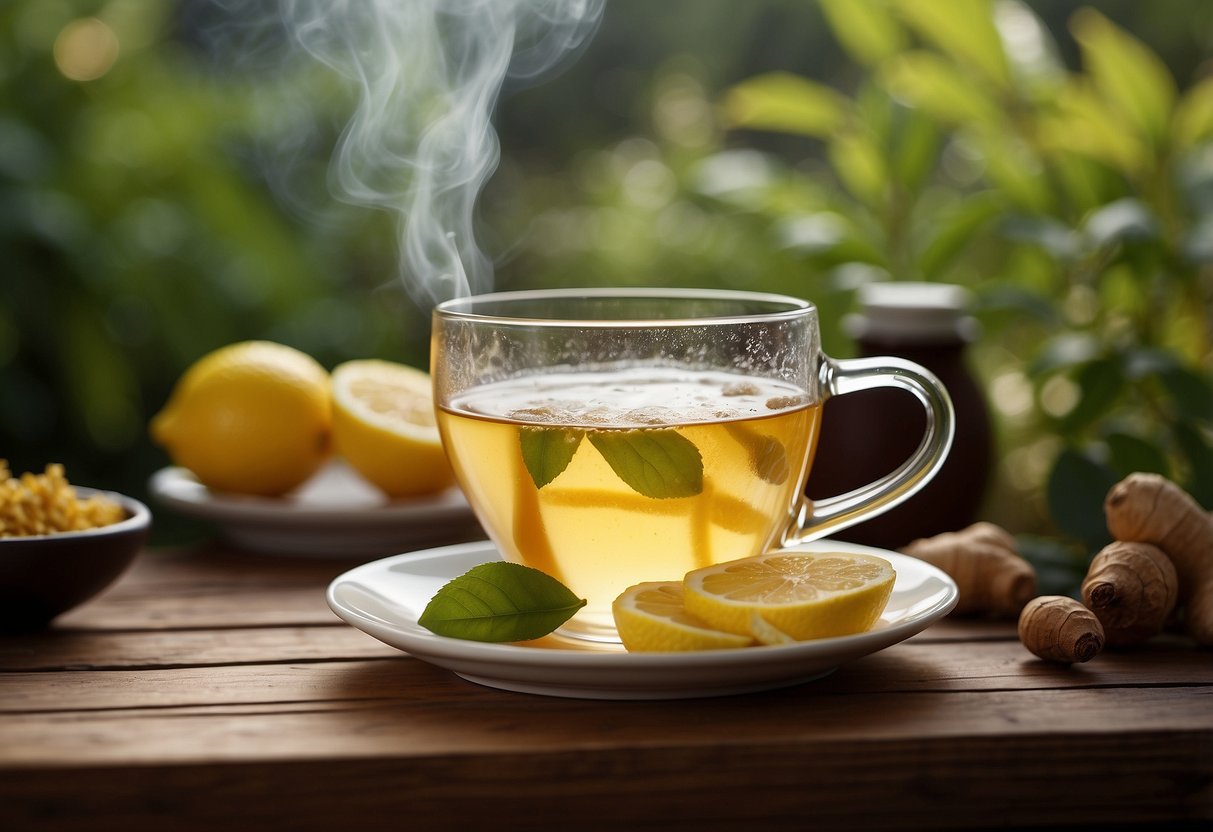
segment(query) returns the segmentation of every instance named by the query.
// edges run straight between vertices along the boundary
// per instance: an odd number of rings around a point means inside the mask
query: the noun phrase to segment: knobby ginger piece
[[[1015,618],[1036,592],[1037,582],[1034,567],[1018,554],[1014,538],[998,525],[980,521],[958,532],[950,532],[914,541],[902,548],[901,552],[928,562],[945,572],[956,582],[959,590],[959,599],[953,614],[961,616],[983,614],[1001,618]]]

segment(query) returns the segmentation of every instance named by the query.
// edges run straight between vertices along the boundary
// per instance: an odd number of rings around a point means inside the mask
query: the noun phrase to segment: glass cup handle
[[[797,504],[793,523],[785,533],[781,544],[787,546],[808,541],[855,524],[870,516],[875,509],[886,510],[900,504],[924,487],[941,467],[952,444],[955,428],[954,410],[948,393],[938,378],[920,365],[900,358],[884,357],[839,360],[824,357],[819,371],[821,387],[826,393],[825,397],[882,387],[902,388],[913,394],[925,408],[927,419],[926,431],[918,448],[899,468],[874,482],[843,494],[815,501],[802,497]]]

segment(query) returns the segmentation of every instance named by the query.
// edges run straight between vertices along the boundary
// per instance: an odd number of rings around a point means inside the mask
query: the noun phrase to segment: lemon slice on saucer
[[[629,652],[654,652],[741,648],[753,643],[751,638],[714,629],[684,610],[682,584],[675,582],[647,582],[630,587],[613,602],[613,610],[616,626],[620,639]]]
[[[435,420],[430,377],[426,372],[404,365],[375,359],[348,361],[332,371],[334,450],[365,479],[393,498],[409,497],[441,491],[453,483],[454,475],[445,455]]]
[[[770,553],[698,569],[686,574],[683,583],[685,611],[712,627],[742,636],[756,635],[765,643],[781,643],[784,636],[798,641],[863,632],[871,628],[885,608],[895,583],[895,571],[887,560],[872,555],[844,552],[788,552]]]

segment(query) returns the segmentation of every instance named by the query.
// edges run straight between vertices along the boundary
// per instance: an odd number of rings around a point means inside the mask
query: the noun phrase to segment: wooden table
[[[105,595],[61,618],[50,633],[0,638],[0,830],[303,830],[549,828],[597,829],[956,828],[1137,824],[1213,828],[1213,653],[1174,639],[1066,669],[1038,662],[1018,644],[1012,624],[944,621],[907,642],[843,667],[826,679],[788,689],[733,697],[666,702],[601,702],[538,697],[483,688],[387,647],[340,622],[326,607],[322,590],[351,563],[252,555],[214,547],[150,551]]]

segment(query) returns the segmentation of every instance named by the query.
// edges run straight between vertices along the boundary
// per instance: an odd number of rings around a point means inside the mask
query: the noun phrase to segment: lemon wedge
[[[844,552],[774,552],[694,570],[683,579],[685,610],[711,627],[743,636],[755,636],[765,643],[781,643],[784,636],[797,641],[865,632],[877,621],[886,606],[896,578],[890,562],[876,556]]]
[[[714,629],[684,610],[682,585],[677,582],[648,582],[635,585],[624,591],[613,603],[614,620],[621,641],[629,652],[651,652],[741,648],[752,644],[751,638]]]
[[[334,450],[365,479],[393,498],[416,496],[439,491],[452,484],[455,476],[445,455],[435,420],[430,377],[427,373],[406,365],[375,359],[347,361],[332,371]]]

